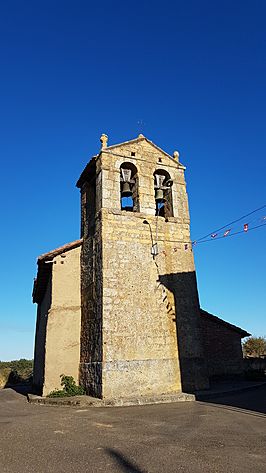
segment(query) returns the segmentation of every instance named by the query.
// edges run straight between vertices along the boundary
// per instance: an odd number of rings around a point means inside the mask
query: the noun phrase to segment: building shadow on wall
[[[159,281],[172,295],[174,299],[174,308],[171,307],[171,302],[166,300],[169,314],[173,313],[173,320],[176,324],[177,340],[178,347],[182,390],[189,393],[199,389],[208,389],[209,386],[207,374],[207,369],[203,352],[203,347],[201,339],[200,314],[199,300],[198,296],[196,276],[195,271],[189,272],[171,273],[157,276]],[[167,299],[167,291],[165,296]]]
[[[35,394],[42,395],[44,381],[45,363],[45,353],[47,330],[47,323],[52,301],[52,263],[48,264],[43,264],[38,271],[40,272],[39,279],[39,286],[38,290],[39,298],[33,301],[38,303],[36,327],[35,337],[34,360],[32,391]]]
[[[122,471],[129,473],[147,473],[147,470],[141,469],[140,468],[134,461],[134,463],[128,459],[127,459],[125,455],[114,449],[108,448],[106,450],[110,457],[114,459]]]
[[[261,387],[256,387],[246,391],[247,383],[241,376],[228,380],[227,387],[237,387],[238,391],[234,393],[223,395],[210,392],[218,387],[212,385],[209,391],[208,370],[208,360],[204,352],[203,337],[204,335],[200,317],[200,309],[197,286],[196,275],[194,271],[190,272],[171,273],[157,276],[159,281],[169,292],[173,299],[175,307],[173,311],[171,307],[171,301],[166,300],[167,308],[169,315],[173,313],[173,319],[176,324],[177,339],[181,378],[182,390],[186,392],[194,393],[198,391],[203,391],[202,397],[196,394],[196,399],[205,403],[206,402],[221,408],[248,411],[260,413],[259,415],[266,413],[266,384]],[[225,391],[222,386],[218,386],[220,392]]]
[[[4,368],[0,373],[0,377],[2,374],[2,380],[5,382],[1,385],[3,389],[9,389],[25,396],[32,392],[32,367],[24,368],[25,369],[18,367],[17,369],[13,368],[7,368],[5,372]]]

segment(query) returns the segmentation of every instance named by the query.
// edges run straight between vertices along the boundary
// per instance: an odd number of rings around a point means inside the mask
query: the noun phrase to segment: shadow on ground
[[[220,396],[214,396],[208,399],[199,399],[200,402],[209,403],[221,408],[240,411],[242,412],[246,411],[253,415],[266,414],[266,383],[265,385],[241,392],[237,392],[224,395]]]
[[[32,391],[32,386],[28,384],[13,384],[15,385],[9,384],[7,383],[3,389],[11,389],[21,395],[26,396],[29,394],[34,394],[33,389]]]
[[[126,458],[125,455],[114,449],[108,448],[107,447],[106,451],[116,462],[120,467],[122,471],[129,473],[147,473],[147,471],[142,469],[137,465]]]

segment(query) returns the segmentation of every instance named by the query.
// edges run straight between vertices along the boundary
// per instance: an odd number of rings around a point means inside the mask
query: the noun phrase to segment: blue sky
[[[36,272],[36,256],[79,237],[79,191],[75,187],[75,182],[88,159],[99,150],[99,136],[104,132],[108,134],[110,144],[133,138],[141,132],[169,153],[179,150],[181,162],[187,166],[186,177],[190,203],[192,238],[197,238],[266,203],[265,191],[266,105],[266,34],[265,25],[266,5],[264,1],[136,1],[102,1],[99,5],[86,1],[9,1],[0,5],[0,49],[1,67],[0,90],[1,111],[0,122],[1,170],[1,253],[0,359],[5,360],[20,357],[32,357],[36,308],[31,301],[32,282]],[[266,229],[262,227],[246,234],[196,246],[194,252],[202,307],[256,335],[266,335],[265,308],[265,245]]]

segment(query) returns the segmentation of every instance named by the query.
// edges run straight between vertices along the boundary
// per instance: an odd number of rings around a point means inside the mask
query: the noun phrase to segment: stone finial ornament
[[[144,138],[144,135],[140,133],[138,136],[138,138]]]
[[[179,152],[178,151],[174,151],[173,155],[174,159],[177,159],[175,160],[179,161]]]
[[[104,134],[102,134],[100,138],[101,145],[101,149],[103,149],[107,147],[108,139],[108,135]]]

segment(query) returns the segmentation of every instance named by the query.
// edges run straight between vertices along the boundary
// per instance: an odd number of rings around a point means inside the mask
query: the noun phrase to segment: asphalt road
[[[52,407],[28,404],[24,397],[9,389],[0,390],[0,473],[43,473],[73,473],[103,472],[156,473],[180,472],[193,473],[243,473],[248,472],[261,473],[266,471],[266,417],[264,413],[266,402],[266,386],[240,394],[205,402],[189,402],[159,405],[115,408],[91,408],[85,409],[61,407]]]

